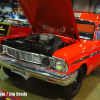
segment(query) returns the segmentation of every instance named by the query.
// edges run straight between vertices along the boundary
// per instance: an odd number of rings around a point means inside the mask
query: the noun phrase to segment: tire
[[[5,67],[3,67],[3,71],[6,72],[4,73],[10,77],[15,78],[19,77],[21,76],[17,74],[12,72],[11,70]]]
[[[82,82],[84,74],[83,67],[80,67],[78,71],[78,76],[77,76],[75,81],[69,85],[64,87],[62,87],[62,91],[63,95],[66,100],[70,100],[76,96],[80,89]]]

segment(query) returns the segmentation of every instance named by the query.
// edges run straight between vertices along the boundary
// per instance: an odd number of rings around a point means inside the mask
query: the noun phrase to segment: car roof
[[[100,23],[100,15],[96,14],[94,14],[82,13],[80,17],[81,20],[87,21],[95,23]]]

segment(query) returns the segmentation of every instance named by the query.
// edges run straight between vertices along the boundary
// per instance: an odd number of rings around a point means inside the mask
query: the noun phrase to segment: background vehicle
[[[18,0],[18,1],[29,21],[31,26],[33,27],[32,29],[34,30],[34,34],[31,35],[27,37],[23,37],[10,39],[2,40],[3,48],[3,52],[0,56],[0,65],[4,67],[3,68],[4,72],[11,77],[16,77],[19,75],[18,74],[22,76],[27,79],[30,77],[34,77],[51,83],[57,84],[62,86],[63,94],[67,100],[71,99],[76,96],[81,86],[83,77],[87,75],[97,67],[100,63],[100,48],[99,31],[100,17],[99,15],[83,14],[81,15],[80,19],[75,20],[70,0]]]
[[[0,16],[0,42],[1,44],[1,40],[4,39],[12,38],[19,37],[27,36],[27,35],[31,34],[32,30],[32,29],[27,19],[23,19],[25,20],[21,19],[23,20],[16,18],[18,19],[14,19],[4,16]]]

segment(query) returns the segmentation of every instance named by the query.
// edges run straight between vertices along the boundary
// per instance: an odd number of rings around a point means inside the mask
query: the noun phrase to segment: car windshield
[[[79,36],[82,40],[83,39],[93,40],[94,34],[95,24],[92,22],[84,21],[80,20],[76,20],[77,24],[78,32],[79,32]]]

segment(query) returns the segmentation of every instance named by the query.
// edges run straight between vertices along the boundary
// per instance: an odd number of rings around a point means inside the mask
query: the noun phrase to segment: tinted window
[[[94,36],[95,24],[91,22],[79,20],[75,21],[77,22],[77,26],[79,34],[79,37],[83,39],[93,40]]]

